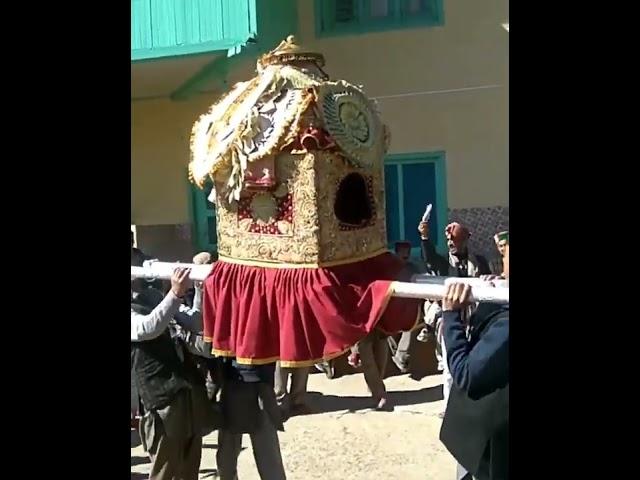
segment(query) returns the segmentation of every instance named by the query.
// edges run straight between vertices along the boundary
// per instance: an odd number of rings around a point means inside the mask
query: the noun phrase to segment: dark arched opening
[[[334,205],[334,212],[339,221],[343,224],[356,227],[363,226],[371,221],[373,213],[366,180],[363,176],[357,173],[349,173],[339,184]]]

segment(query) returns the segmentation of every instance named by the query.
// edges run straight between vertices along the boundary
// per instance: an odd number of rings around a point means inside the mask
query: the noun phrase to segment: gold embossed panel
[[[231,203],[224,197],[218,197],[217,205],[218,219],[218,249],[221,256],[238,260],[293,264],[319,264],[318,234],[319,230],[314,166],[315,158],[313,153],[298,155],[287,153],[276,155],[275,166],[278,184],[274,190],[245,194],[241,201]]]
[[[358,168],[346,162],[338,155],[318,151],[319,158],[316,164],[316,174],[318,205],[318,214],[320,225],[320,263],[339,263],[371,256],[387,249],[386,240],[384,189],[383,172],[381,168]],[[362,192],[358,188],[351,196],[347,194],[346,200],[352,204],[365,200],[358,197],[365,193],[371,209],[369,220],[356,225],[344,224],[336,214],[336,202],[340,185],[344,178],[355,175],[362,178],[366,185],[366,192]]]

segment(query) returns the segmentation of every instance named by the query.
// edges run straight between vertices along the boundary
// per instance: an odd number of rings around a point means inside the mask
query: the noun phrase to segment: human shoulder
[[[474,313],[470,319],[470,324],[472,331],[472,337],[478,338],[482,336],[491,329],[495,327],[503,329],[505,326],[508,330],[509,310],[509,306],[482,302],[478,304],[478,305]]]

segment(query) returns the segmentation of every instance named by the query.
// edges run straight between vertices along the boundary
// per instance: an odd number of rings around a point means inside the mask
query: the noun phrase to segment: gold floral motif
[[[292,223],[285,221],[278,221],[277,224],[279,231],[284,235],[291,235],[292,231],[293,231],[292,227]]]
[[[249,232],[251,227],[254,221],[250,218],[246,218],[238,221],[238,230],[241,232]]]
[[[268,243],[266,242],[262,242],[257,245],[257,252],[258,258],[262,258],[266,260],[273,260],[273,250],[278,247],[272,242]]]
[[[364,113],[356,108],[352,103],[344,103],[338,107],[339,118],[348,132],[359,141],[365,143],[369,137],[369,128]]]
[[[324,127],[351,162],[363,167],[370,167],[383,160],[384,139],[381,121],[372,103],[360,89],[343,81],[336,82],[326,82],[316,88],[317,102]]]

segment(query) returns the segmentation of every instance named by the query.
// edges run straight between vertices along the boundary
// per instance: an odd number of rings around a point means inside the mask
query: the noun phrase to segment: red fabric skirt
[[[281,360],[285,366],[304,366],[337,356],[363,338],[375,328],[389,334],[411,329],[416,323],[421,304],[420,300],[391,297],[392,280],[400,279],[403,263],[399,258],[389,252],[355,263],[326,268],[273,268],[249,266],[221,261],[216,262],[204,284],[203,313],[205,339],[211,342],[215,354],[221,356],[234,356],[239,363],[260,364]]]

